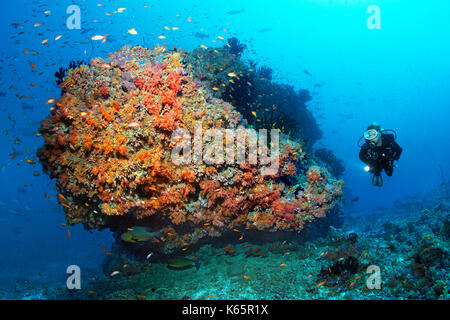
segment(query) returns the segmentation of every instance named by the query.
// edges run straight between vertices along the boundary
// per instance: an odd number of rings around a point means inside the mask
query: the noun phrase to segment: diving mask
[[[371,129],[364,132],[364,138],[369,141],[371,141],[375,140],[380,136],[380,132],[374,129]]]

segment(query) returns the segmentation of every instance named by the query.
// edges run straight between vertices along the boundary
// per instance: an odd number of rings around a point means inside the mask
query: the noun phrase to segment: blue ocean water
[[[450,22],[448,18],[450,3],[436,0],[424,1],[352,0],[252,1],[90,1],[11,1],[2,5],[0,24],[2,29],[0,47],[1,154],[0,233],[0,298],[23,298],[27,287],[39,288],[65,282],[67,265],[75,264],[92,277],[102,277],[102,264],[114,241],[110,231],[87,231],[80,225],[70,227],[70,239],[65,224],[63,207],[57,203],[55,180],[43,173],[41,165],[27,163],[26,158],[38,162],[35,151],[44,144],[42,137],[35,137],[41,122],[49,113],[48,99],[60,97],[61,91],[56,84],[54,74],[61,66],[65,67],[73,60],[86,60],[90,57],[104,57],[126,45],[138,45],[151,48],[160,43],[191,51],[202,46],[212,47],[224,45],[218,37],[236,37],[247,46],[245,61],[254,61],[273,69],[273,81],[291,84],[297,89],[308,89],[313,99],[307,103],[324,135],[314,147],[326,147],[342,160],[346,170],[343,177],[347,199],[358,197],[360,201],[350,202],[351,210],[361,213],[380,207],[387,207],[411,194],[426,194],[450,176],[448,132],[450,89],[448,78],[450,71]],[[368,125],[374,121],[397,132],[397,141],[404,150],[392,177],[384,177],[384,187],[372,187],[370,176],[359,159],[357,142]],[[72,30],[67,27],[67,7],[73,3],[81,8],[81,28]],[[371,15],[366,9],[374,4],[380,9],[380,29],[370,29],[367,22]],[[94,35],[106,35],[107,42],[91,41]],[[130,34],[129,29],[136,29],[138,35]],[[179,28],[168,32],[166,26]]]

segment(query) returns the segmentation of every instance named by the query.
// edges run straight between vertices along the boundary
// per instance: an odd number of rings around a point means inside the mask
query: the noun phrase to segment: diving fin
[[[379,186],[379,187],[383,186],[383,181],[381,175],[378,175],[374,174],[372,180],[372,184],[375,186]]]

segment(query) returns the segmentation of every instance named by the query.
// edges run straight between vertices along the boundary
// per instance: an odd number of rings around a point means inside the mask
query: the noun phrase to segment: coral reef
[[[448,276],[448,270],[450,266],[449,243],[449,239],[446,232],[446,225],[450,216],[448,203],[440,203],[432,208],[422,210],[419,218],[415,220],[394,222],[388,222],[383,225],[384,229],[384,238],[387,243],[386,247],[395,252],[400,252],[404,251],[406,255],[404,262],[393,267],[392,273],[394,276],[387,281],[387,287],[391,290],[392,294],[401,295],[410,299],[437,299],[448,298],[450,284]]]
[[[325,169],[310,164],[305,158],[302,141],[295,141],[280,134],[279,170],[271,175],[262,175],[260,171],[262,164],[251,164],[247,158],[243,163],[229,164],[186,163],[175,164],[170,154],[177,143],[172,140],[175,129],[182,128],[194,137],[198,126],[205,131],[209,129],[245,129],[247,123],[232,105],[213,96],[214,92],[198,80],[191,67],[185,65],[182,54],[158,46],[152,49],[126,46],[105,59],[97,58],[92,60],[90,66],[82,65],[67,72],[61,85],[63,94],[50,109],[51,115],[41,123],[40,131],[46,143],[37,153],[45,169],[58,180],[57,186],[61,194],[59,200],[64,207],[67,222],[71,224],[82,223],[88,228],[109,228],[119,234],[134,226],[148,227],[161,235],[151,242],[167,253],[176,248],[184,248],[204,237],[221,235],[225,230],[301,230],[305,224],[323,216],[341,200],[343,182],[337,180]],[[204,140],[206,150],[213,142]],[[225,151],[214,149],[216,155]]]
[[[71,69],[75,69],[79,67],[84,64],[88,64],[85,61],[81,60],[76,61],[72,60],[74,61],[70,61],[68,68],[66,68],[60,67],[58,71],[56,72],[55,72],[54,76],[57,78],[56,83],[58,86],[62,83],[67,72]]]
[[[308,90],[296,90],[290,85],[282,84],[272,81],[273,70],[266,66],[257,67],[256,63],[251,61],[249,66],[243,61],[240,55],[233,54],[228,46],[222,48],[197,49],[192,52],[182,52],[186,63],[192,66],[194,76],[204,82],[213,92],[214,96],[232,104],[237,109],[253,128],[277,128],[292,138],[303,140],[305,149],[310,149],[316,141],[321,138],[322,132],[318,126],[310,110],[307,109],[306,103],[311,100]]]
[[[262,67],[257,68],[257,75],[259,78],[263,78],[266,80],[272,80],[273,75],[273,71],[270,67],[264,66],[260,66]]]
[[[317,149],[314,153],[314,156],[323,162],[324,162],[328,169],[334,176],[339,178],[342,177],[345,171],[345,168],[343,164],[343,161],[334,155],[334,154],[331,150],[324,148],[319,148],[321,149]]]
[[[346,223],[351,224],[365,232],[364,241],[366,256],[372,263],[381,266],[383,272],[382,293],[384,298],[421,299],[448,299],[450,284],[448,273],[450,265],[448,223],[450,216],[449,211],[450,205],[446,195],[445,184],[429,192],[418,195],[412,195],[395,202],[394,208],[381,208],[372,212],[350,212],[346,214]]]
[[[232,37],[227,40],[227,44],[224,48],[234,55],[239,55],[246,49],[246,45],[242,44],[236,37]]]
[[[184,251],[176,257],[155,253],[149,258],[138,257],[121,248],[122,243],[115,242],[107,254],[103,268],[104,276],[87,272],[90,281],[79,290],[67,290],[64,282],[56,282],[38,291],[25,289],[23,285],[9,292],[19,292],[48,299],[125,299],[148,300],[175,299],[229,300],[234,299],[306,299],[349,300],[353,299],[376,300],[437,299],[448,300],[450,285],[448,270],[450,262],[448,251],[449,246],[448,227],[450,205],[445,194],[445,189],[441,187],[421,196],[438,201],[429,207],[412,211],[414,201],[403,200],[404,214],[398,213],[398,206],[372,212],[385,220],[379,225],[366,220],[367,211],[359,213],[360,218],[354,226],[368,232],[330,228],[323,236],[301,240],[307,228],[299,234],[292,232],[274,232],[248,231],[240,241],[240,233],[231,231],[213,243],[201,245],[193,250]],[[378,288],[369,287],[373,273],[368,271],[371,266],[379,267],[380,284]],[[390,216],[383,216],[387,210],[392,210]],[[182,268],[170,268],[173,263]],[[112,277],[113,272],[120,272]]]

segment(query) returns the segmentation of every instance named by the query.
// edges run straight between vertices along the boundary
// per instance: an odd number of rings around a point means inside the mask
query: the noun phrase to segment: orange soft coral
[[[180,55],[176,52],[167,53],[161,46],[151,50],[139,47],[125,47],[109,56],[108,61],[99,58],[91,60],[91,66],[82,66],[69,72],[62,85],[63,95],[51,109],[51,115],[41,123],[41,131],[46,144],[37,154],[52,176],[57,178],[59,191],[70,199],[70,205],[64,208],[68,223],[83,223],[87,228],[126,227],[131,220],[150,226],[156,223],[164,232],[160,244],[163,250],[179,247],[187,241],[194,242],[206,236],[218,236],[223,232],[234,228],[266,230],[300,230],[306,222],[322,216],[339,200],[342,187],[322,168],[311,166],[304,177],[303,154],[299,144],[283,136],[280,141],[279,172],[269,176],[262,176],[260,164],[251,164],[247,161],[239,164],[209,164],[193,161],[177,166],[170,157],[173,146],[172,135],[177,128],[183,128],[193,135],[195,121],[201,121],[203,129],[246,127],[242,117],[230,104],[213,97],[208,89],[191,75],[189,67],[184,66]],[[294,188],[292,180],[302,186]],[[89,210],[85,208],[99,208],[102,210]],[[111,68],[102,67],[106,62]]]

